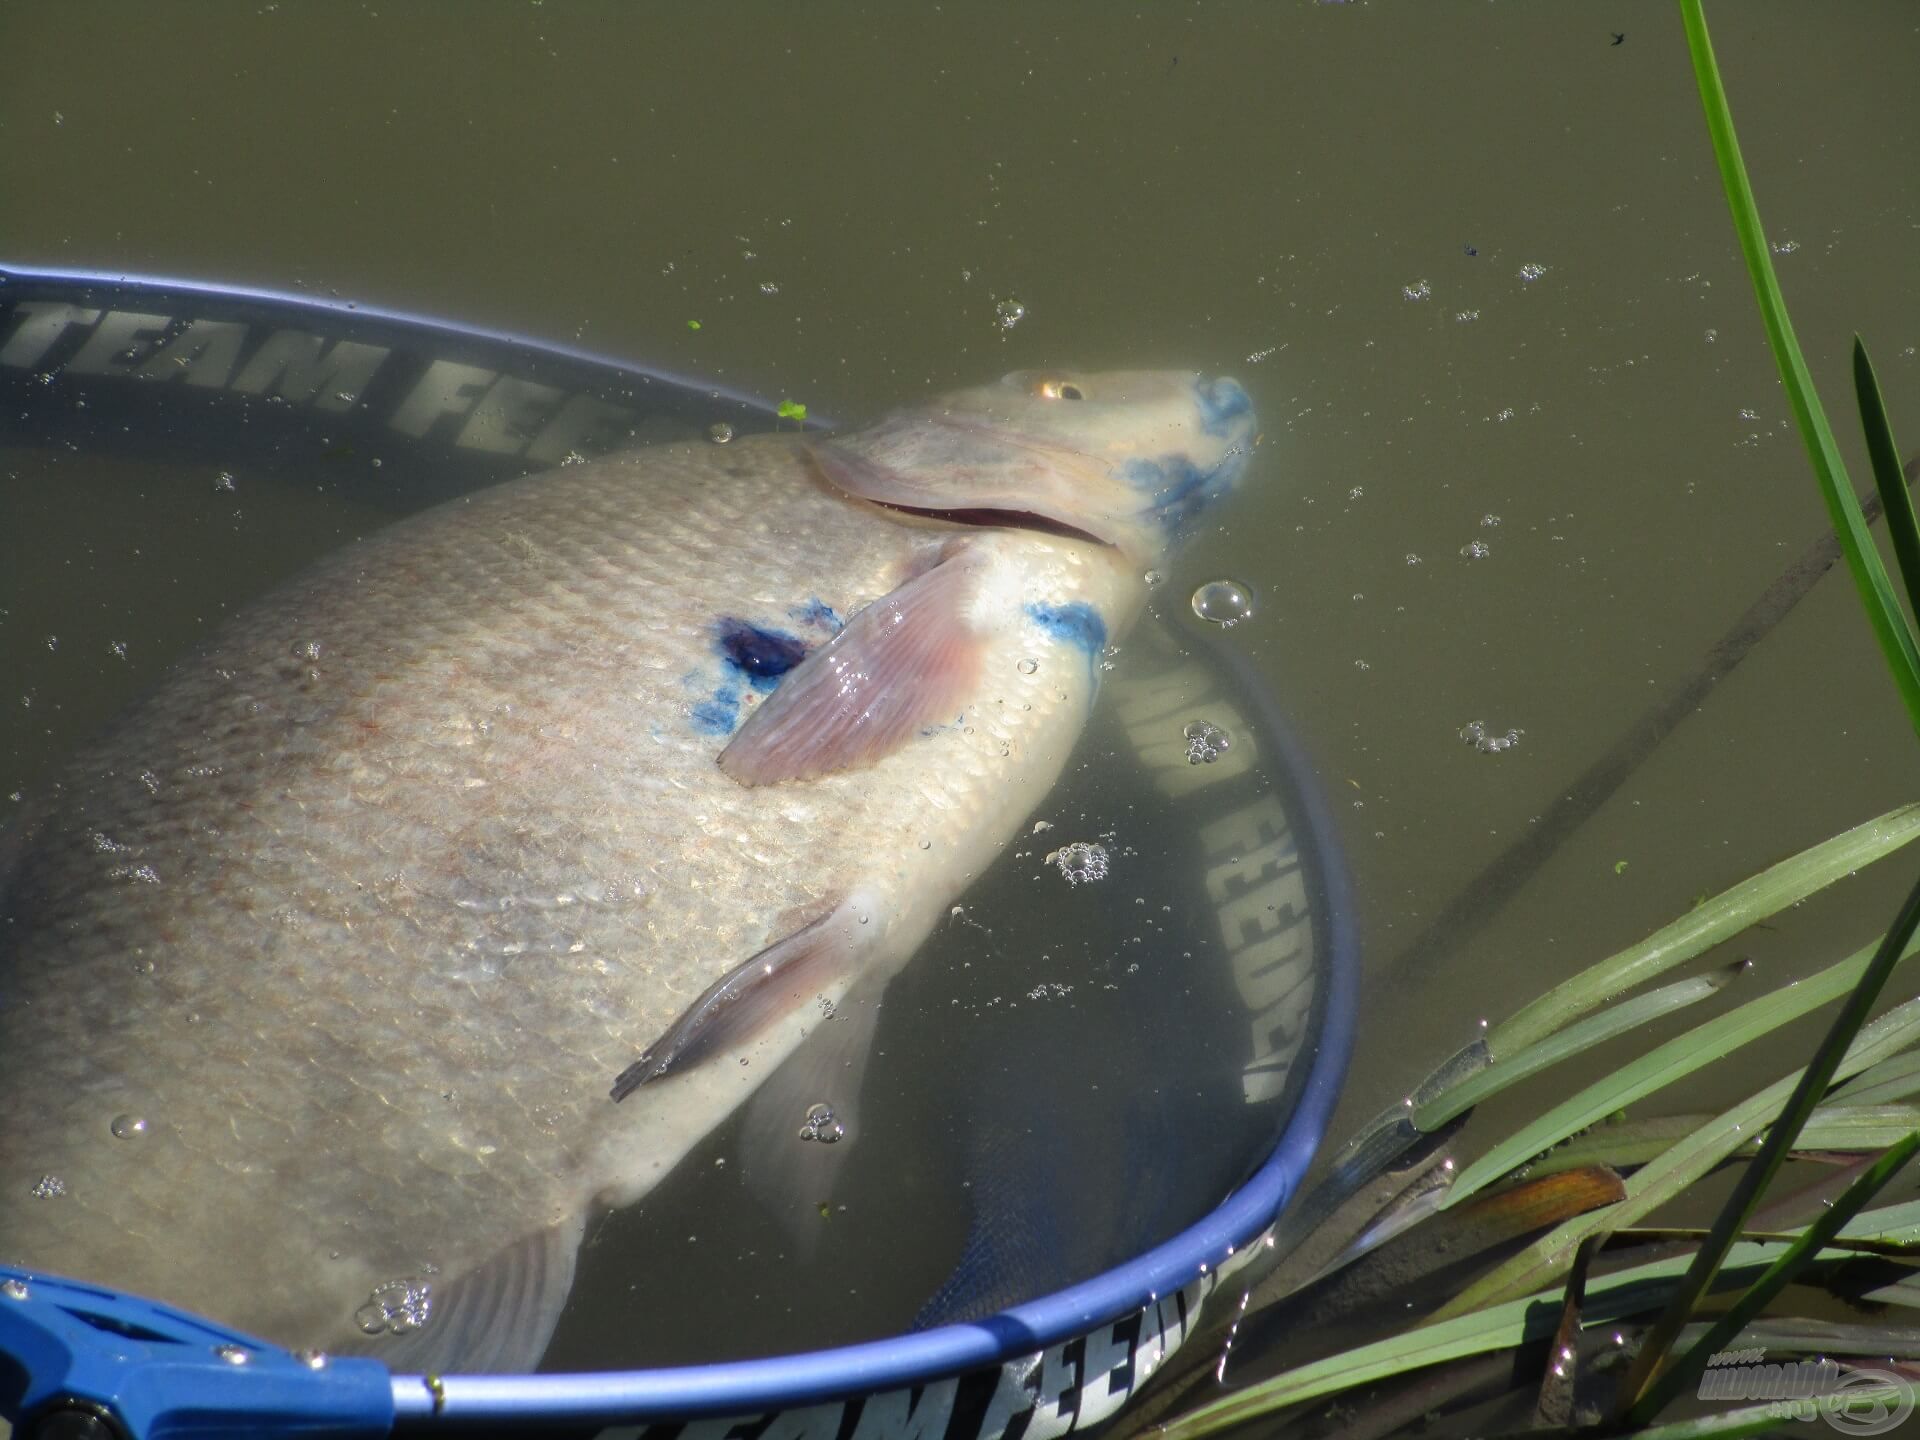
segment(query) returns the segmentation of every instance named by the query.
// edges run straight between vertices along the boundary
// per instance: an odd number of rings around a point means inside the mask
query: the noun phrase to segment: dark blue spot
[[[1210,381],[1196,380],[1195,393],[1205,434],[1220,437],[1228,437],[1236,427],[1235,422],[1251,413],[1251,402],[1243,388],[1230,378],[1222,377]]]
[[[836,634],[844,627],[844,623],[830,607],[816,597],[810,599],[803,605],[792,608],[787,614],[798,623],[825,630],[828,634]]]
[[[1106,645],[1106,626],[1098,611],[1084,602],[1074,602],[1063,606],[1031,604],[1026,607],[1028,615],[1054,640],[1070,644],[1081,650],[1090,658],[1102,652]]]
[[[782,676],[806,657],[806,644],[792,635],[758,626],[737,618],[723,617],[716,624],[717,645],[722,658],[761,692],[773,691]]]

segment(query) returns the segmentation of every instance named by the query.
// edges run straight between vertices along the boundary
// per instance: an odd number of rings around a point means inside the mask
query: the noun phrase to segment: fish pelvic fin
[[[732,778],[750,787],[811,778],[870,765],[897,751],[923,729],[950,722],[977,688],[984,661],[983,637],[967,622],[966,609],[976,590],[980,562],[969,545],[954,546],[940,562],[857,612],[840,632],[787,675],[776,691],[749,717],[718,757],[720,766]]]
[[[641,1056],[614,1080],[610,1093],[616,1103],[646,1085],[738,1047],[784,1015],[829,990],[839,990],[857,967],[863,947],[862,928],[871,918],[870,907],[852,900],[753,955],[709,986]]]
[[[869,976],[811,1028],[804,1043],[756,1091],[747,1105],[737,1146],[746,1188],[786,1232],[792,1257],[805,1260],[817,1251],[847,1159],[860,1142],[867,1061],[873,1052],[886,978]]]

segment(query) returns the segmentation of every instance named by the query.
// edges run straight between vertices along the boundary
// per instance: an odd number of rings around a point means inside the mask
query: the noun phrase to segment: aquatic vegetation
[[[1843,1300],[1914,1305],[1913,1269],[1849,1269],[1861,1255],[1909,1260],[1920,1251],[1920,1202],[1865,1209],[1920,1148],[1920,997],[1871,1018],[1892,971],[1920,950],[1920,883],[1883,936],[1818,974],[1753,998],[1647,1051],[1456,1167],[1453,1144],[1475,1106],[1565,1060],[1741,982],[1740,964],[1622,999],[1622,994],[1920,837],[1920,806],[1907,805],[1861,825],[1697,905],[1655,934],[1556,987],[1441,1064],[1411,1096],[1360,1133],[1328,1176],[1283,1217],[1246,1273],[1247,1298],[1221,1345],[1204,1345],[1134,1413],[1132,1434],[1154,1421],[1161,1436],[1211,1435],[1259,1421],[1262,1435],[1323,1425],[1322,1413],[1291,1408],[1341,1394],[1339,1421],[1374,1434],[1447,1425],[1447,1414],[1495,1397],[1501,1419],[1466,1423],[1540,1433],[1642,1433],[1680,1397],[1769,1402],[1685,1421],[1686,1434],[1750,1434],[1823,1413],[1839,1429],[1881,1434],[1912,1412],[1920,1332],[1895,1325],[1768,1318],[1788,1284],[1818,1285]],[[1861,600],[1915,729],[1920,732],[1920,638],[1892,589],[1795,338],[1742,160],[1699,0],[1680,4],[1715,154],[1783,386]],[[1835,1001],[1840,1009],[1806,1064],[1717,1114],[1623,1119],[1624,1108],[1675,1090],[1709,1064]],[[1859,337],[1852,348],[1855,392],[1880,501],[1910,603],[1920,614],[1920,535],[1875,374]],[[1333,1352],[1166,1419],[1227,1373],[1231,1347],[1358,1327],[1384,1311],[1417,1316],[1410,1328]],[[1645,1228],[1645,1217],[1727,1163],[1744,1161],[1707,1231]],[[1787,1160],[1817,1157],[1845,1168],[1782,1199],[1768,1193]],[[1710,1295],[1745,1287],[1721,1314],[1702,1315]],[[1837,1364],[1828,1353],[1872,1356],[1884,1369]],[[1643,1263],[1607,1269],[1614,1257],[1639,1249]],[[1806,1361],[1764,1367],[1783,1352]]]

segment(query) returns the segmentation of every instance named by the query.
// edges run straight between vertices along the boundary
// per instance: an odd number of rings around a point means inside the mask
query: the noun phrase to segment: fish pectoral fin
[[[760,951],[710,985],[651,1046],[615,1079],[610,1094],[616,1103],[644,1085],[689,1068],[741,1044],[785,1014],[844,981],[853,972],[861,944],[856,938],[865,922],[856,902],[845,902],[817,920]]]
[[[518,1374],[533,1370],[546,1350],[571,1289],[585,1222],[585,1214],[521,1237],[476,1268],[432,1288],[426,1323],[401,1335],[385,1334],[338,1347],[342,1353],[362,1354],[380,1360],[396,1373]]]
[[[743,785],[760,785],[806,779],[874,763],[899,749],[925,727],[951,722],[977,686],[983,662],[983,640],[965,617],[974,590],[978,563],[963,544],[942,561],[854,614],[843,630],[794,669],[747,720],[719,756],[720,768]]]

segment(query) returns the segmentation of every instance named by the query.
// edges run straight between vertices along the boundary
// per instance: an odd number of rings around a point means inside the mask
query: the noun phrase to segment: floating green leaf
[[[803,404],[788,399],[780,402],[777,409],[777,416],[782,419],[790,419],[803,422],[807,414],[807,407]]]

